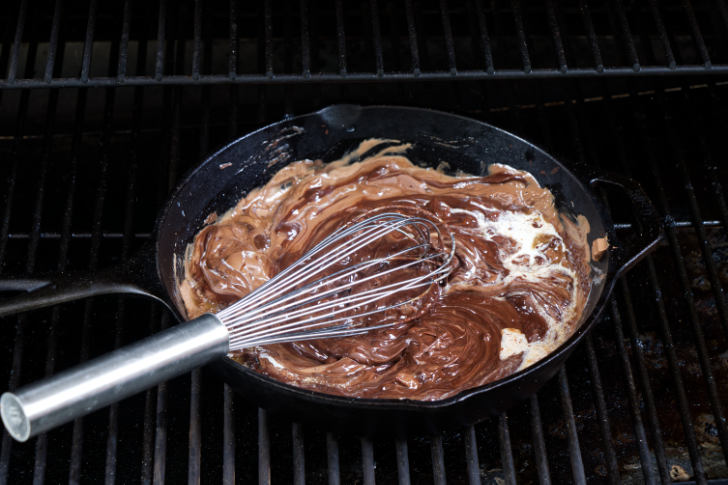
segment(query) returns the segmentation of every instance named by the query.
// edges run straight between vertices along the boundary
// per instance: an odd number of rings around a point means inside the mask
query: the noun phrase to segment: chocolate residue
[[[348,221],[383,209],[430,218],[455,236],[458,265],[437,299],[421,318],[361,336],[250,348],[232,355],[236,360],[280,381],[322,392],[355,397],[436,400],[497,380],[540,360],[571,335],[578,325],[590,290],[589,246],[585,240],[589,225],[582,216],[577,224],[560,215],[554,207],[553,195],[528,173],[503,165],[491,165],[488,177],[449,176],[435,170],[416,167],[404,155],[408,146],[369,140],[341,160],[327,164],[308,160],[295,162],[282,169],[264,186],[254,190],[218,221],[200,231],[187,253],[186,277],[180,288],[189,318],[219,310],[255,289],[304,253],[323,228],[329,231]]]
[[[591,248],[592,254],[592,260],[599,261],[609,248],[609,244],[608,240],[606,236],[593,240]]]

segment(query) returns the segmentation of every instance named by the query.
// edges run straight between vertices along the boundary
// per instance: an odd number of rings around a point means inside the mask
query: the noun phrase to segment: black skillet
[[[597,184],[616,186],[628,194],[638,220],[627,239],[611,247],[601,260],[592,262],[594,282],[578,331],[540,362],[497,382],[461,392],[452,398],[431,402],[345,398],[301,389],[269,379],[226,357],[211,365],[232,388],[265,407],[304,421],[317,421],[329,427],[368,432],[407,430],[422,433],[477,422],[492,413],[500,412],[518,400],[532,395],[557,372],[563,362],[599,319],[617,278],[657,245],[661,238],[660,222],[651,203],[634,181],[618,177],[582,173],[580,178],[538,147],[505,131],[475,120],[432,110],[402,107],[337,105],[266,126],[227,145],[194,169],[178,187],[157,221],[155,243],[122,266],[82,278],[60,278],[50,282],[20,281],[4,286],[30,289],[28,293],[0,304],[0,316],[100,294],[129,293],[147,296],[162,302],[183,320],[185,311],[177,289],[185,249],[211,212],[224,213],[251,189],[264,183],[278,170],[290,162],[306,158],[333,161],[368,138],[389,138],[413,143],[407,155],[419,165],[434,167],[446,161],[452,169],[472,174],[485,174],[490,163],[504,163],[530,172],[555,194],[559,210],[571,217],[582,213],[590,222],[589,242],[606,235],[613,243],[616,239],[612,222],[592,191]]]

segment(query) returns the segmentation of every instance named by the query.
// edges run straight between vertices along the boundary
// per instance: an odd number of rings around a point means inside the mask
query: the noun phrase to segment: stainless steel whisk
[[[302,257],[245,297],[216,314],[206,314],[44,380],[26,386],[13,393],[7,392],[0,397],[0,414],[7,430],[15,439],[21,441],[124,398],[237,350],[257,345],[356,335],[396,324],[409,318],[406,311],[392,319],[371,323],[373,317],[413,304],[447,276],[452,269],[454,250],[452,236],[446,241],[436,224],[425,218],[408,216],[397,213],[382,213],[332,232]],[[404,245],[384,255],[352,262],[357,252],[387,237],[396,236]]]

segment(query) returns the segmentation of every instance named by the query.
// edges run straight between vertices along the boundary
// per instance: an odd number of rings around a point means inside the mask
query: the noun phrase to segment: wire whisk
[[[393,325],[413,316],[399,314],[399,318],[379,320],[373,317],[413,303],[424,298],[433,286],[448,276],[453,261],[454,245],[448,250],[439,227],[429,219],[394,213],[381,213],[333,233],[321,241],[301,258],[244,298],[218,313],[217,317],[226,325],[230,333],[230,351],[256,345],[314,339],[350,336]],[[371,246],[375,243],[397,248],[378,256],[351,263],[354,254]],[[421,287],[424,292],[412,292]]]
[[[69,421],[245,347],[303,340],[350,336],[407,322],[420,315],[437,295],[438,284],[453,270],[455,245],[452,235],[443,235],[435,223],[425,218],[395,213],[381,213],[334,231],[305,253],[302,257],[245,297],[216,314],[206,314],[173,327],[136,343],[0,397],[0,415],[11,436],[21,441]]]

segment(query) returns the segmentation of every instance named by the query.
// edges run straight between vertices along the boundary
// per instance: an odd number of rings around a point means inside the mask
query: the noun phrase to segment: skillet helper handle
[[[639,183],[633,179],[619,174],[609,173],[604,173],[591,178],[589,182],[591,188],[602,185],[616,187],[626,193],[630,200],[635,218],[636,224],[633,231],[633,237],[624,240],[626,247],[618,248],[617,254],[618,267],[615,279],[627,272],[653,250],[663,239],[663,224],[662,219],[655,208],[651,200]]]
[[[38,382],[25,386],[14,392],[6,392],[0,398],[0,413],[2,420],[10,435],[18,441],[22,441],[89,413],[226,355],[229,347],[228,331],[222,322],[214,315],[206,314],[196,319],[177,325],[134,344],[127,346]]]

